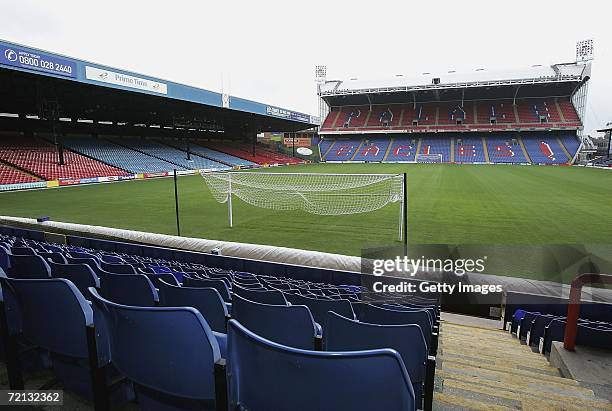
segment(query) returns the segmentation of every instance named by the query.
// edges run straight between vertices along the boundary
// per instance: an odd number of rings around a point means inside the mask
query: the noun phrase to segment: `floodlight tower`
[[[576,44],[576,64],[585,66],[583,71],[585,79],[574,92],[572,96],[572,101],[583,124],[585,123],[586,107],[587,101],[588,87],[590,75],[590,68],[592,60],[594,60],[594,50],[593,39],[588,39],[586,40],[578,41]],[[582,137],[583,130],[582,128],[578,130],[578,136]]]
[[[320,121],[323,121],[329,111],[329,108],[325,102],[321,97],[321,86],[326,83],[327,69],[327,65],[315,65],[315,79],[317,86],[317,95],[319,110],[319,115]]]

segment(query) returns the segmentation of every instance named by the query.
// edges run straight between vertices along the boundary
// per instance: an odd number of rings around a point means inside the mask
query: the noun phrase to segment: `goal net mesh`
[[[382,208],[388,204],[403,200],[403,175],[375,174],[323,174],[238,172],[210,173],[200,172],[215,199],[221,203],[227,202],[229,192],[247,203],[256,207],[277,210],[302,210],[310,214],[323,215],[343,215],[369,212]]]

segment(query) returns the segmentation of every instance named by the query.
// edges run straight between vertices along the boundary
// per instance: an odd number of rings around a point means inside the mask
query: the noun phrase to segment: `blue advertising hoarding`
[[[16,67],[55,74],[72,78],[76,78],[76,65],[74,62],[51,55],[28,51],[20,47],[8,47],[0,44],[0,63]]]

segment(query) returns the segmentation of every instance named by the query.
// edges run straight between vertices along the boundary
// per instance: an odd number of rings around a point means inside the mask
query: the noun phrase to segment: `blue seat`
[[[538,347],[540,340],[544,335],[545,327],[549,325],[552,320],[559,317],[548,314],[536,314],[531,322],[531,324],[527,332],[526,342],[530,346]]]
[[[63,254],[54,252],[39,252],[36,254],[42,257],[47,261],[52,261],[57,263],[66,264],[67,262]]]
[[[97,323],[102,321],[108,333],[108,352],[111,363],[124,375],[134,382],[139,404],[142,409],[226,409],[225,398],[225,385],[217,382],[224,372],[220,365],[221,355],[217,341],[210,328],[202,316],[196,309],[188,307],[141,307],[121,305],[107,300],[100,296],[95,289],[90,288]]]
[[[25,246],[20,247],[18,246],[13,246],[10,251],[13,255],[24,256],[32,256],[37,254],[37,253],[33,248]]]
[[[148,307],[155,306],[158,299],[157,291],[151,282],[145,275],[139,274],[119,274],[107,273],[100,276],[100,293],[103,297],[119,304]]]
[[[53,278],[65,278],[71,281],[79,290],[84,296],[88,295],[87,289],[90,287],[100,288],[100,283],[99,279],[87,264],[61,264],[50,261],[49,265],[51,269],[51,274]]]
[[[37,278],[43,279],[44,278],[50,278],[50,268],[44,258],[37,255],[12,255],[10,261],[11,268],[9,270],[8,275],[12,278],[28,278],[32,279]]]
[[[0,269],[2,269],[7,272],[10,267],[10,260],[11,254],[8,247],[4,247],[2,243],[0,243]]]
[[[184,281],[184,286],[200,288],[215,288],[219,293],[225,302],[232,302],[229,289],[226,283],[222,280],[206,279],[194,278],[186,275],[183,277]]]
[[[124,264],[124,262],[122,258],[118,256],[106,254],[101,254],[99,257],[102,262],[112,264]]]
[[[333,312],[329,312],[327,317],[324,347],[326,351],[356,351],[369,349],[388,348],[395,349],[401,356],[410,377],[419,408],[431,411],[432,405],[435,364],[435,359],[428,356],[428,349],[422,331],[418,325],[382,325],[365,323],[350,319]]]
[[[203,288],[183,287],[160,280],[159,283],[159,299],[160,305],[169,307],[184,306],[192,307],[198,310],[207,322],[211,329],[218,332],[226,333],[226,320],[228,313],[226,305],[217,290],[213,288]]]
[[[123,264],[107,263],[103,261],[100,261],[99,266],[104,270],[111,273],[120,274],[137,274],[136,269],[131,265],[127,264]]]
[[[273,290],[271,291],[260,291],[248,289],[240,286],[235,285],[232,290],[234,294],[240,295],[242,297],[248,300],[261,303],[275,305],[287,305],[287,302],[282,292]]]
[[[265,338],[291,347],[314,350],[321,344],[318,338],[318,330],[310,312],[307,307],[298,305],[292,306],[272,305],[259,303],[247,300],[235,294],[232,306],[232,317],[239,321],[250,330]]]
[[[179,283],[174,275],[170,273],[159,273],[155,274],[145,274],[153,284],[155,287],[159,289],[161,279],[167,283],[178,286],[180,284]]]
[[[343,316],[351,319],[355,319],[355,314],[352,307],[351,302],[345,299],[339,299],[335,300],[329,299],[321,299],[311,298],[297,294],[286,294],[285,296],[291,304],[304,305],[309,308],[316,322],[320,324],[324,327],[327,319],[327,314],[329,311],[333,311]]]
[[[97,335],[100,331],[95,329],[92,309],[78,289],[68,280],[62,278],[52,279],[12,279],[0,276],[2,292],[5,322],[7,329],[2,331],[10,338],[23,338],[31,344],[49,353],[51,367],[65,388],[93,401],[96,410],[108,409],[110,381],[113,375],[107,361],[97,355]],[[8,365],[12,389],[20,389],[23,382],[19,362],[13,361]],[[122,391],[125,387],[122,383],[114,387]]]
[[[523,317],[518,321],[517,332],[517,338],[520,340],[526,340],[527,336],[527,333],[531,328],[533,320],[541,313],[537,312],[531,312],[525,311]]]
[[[416,410],[416,405],[412,384],[402,360],[397,351],[390,349],[383,349],[349,352],[321,352],[298,349],[282,345],[263,338],[248,329],[236,320],[231,320],[228,325],[228,357],[227,361],[229,409],[255,410],[330,411],[345,410],[358,411],[373,410],[400,411]]]
[[[360,304],[357,309],[359,320],[365,322],[373,324],[390,325],[415,324],[420,326],[429,350],[430,354],[435,356],[437,351],[437,333],[433,333],[433,326],[430,319],[430,314],[425,310],[408,311],[402,310],[393,310],[379,307],[369,304]]]

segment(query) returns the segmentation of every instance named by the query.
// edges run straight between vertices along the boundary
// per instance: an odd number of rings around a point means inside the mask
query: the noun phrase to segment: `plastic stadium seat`
[[[435,361],[432,357],[428,364],[428,350],[422,331],[418,325],[384,325],[364,323],[344,317],[333,312],[328,312],[324,345],[326,351],[355,351],[368,349],[389,348],[395,349],[401,356],[412,382],[416,398],[420,408],[422,399],[425,405],[422,409],[431,410],[432,405]],[[423,396],[425,387],[427,387],[427,395]]]
[[[278,305],[287,305],[287,302],[282,292],[273,290],[271,291],[260,291],[248,289],[238,286],[234,286],[232,292],[248,300],[265,304]]]
[[[96,356],[96,332],[94,328],[92,308],[74,285],[67,279],[12,279],[0,277],[2,288],[3,305],[6,311],[0,315],[6,315],[7,335],[11,338],[23,337],[30,343],[49,352],[54,373],[59,377],[64,388],[75,392],[94,401],[96,410],[106,409],[108,400],[106,382],[112,375],[109,368],[101,368],[109,364]],[[23,381],[18,363],[11,363],[9,373],[12,377],[11,388],[22,389]]]
[[[29,279],[38,278],[42,279],[45,278],[50,278],[50,268],[44,258],[37,255],[11,255],[10,262],[11,267],[8,274],[12,278],[31,278]]]
[[[63,254],[54,252],[37,252],[37,256],[38,255],[42,257],[47,261],[52,261],[57,263],[66,264],[67,262]]]
[[[370,304],[360,304],[357,309],[359,320],[365,322],[373,324],[391,325],[412,324],[419,325],[422,331],[431,355],[435,355],[437,351],[437,334],[433,333],[433,327],[428,312],[424,310],[412,311],[407,311],[393,310],[374,306]]]
[[[10,252],[14,255],[23,256],[27,256],[36,255],[37,253],[33,248],[27,247],[12,247]]]
[[[53,278],[64,278],[70,280],[79,290],[84,296],[88,295],[87,289],[90,287],[100,288],[100,283],[99,279],[95,274],[93,270],[86,264],[61,264],[49,261],[49,265],[51,269],[51,274]]]
[[[316,322],[320,324],[324,327],[327,319],[327,314],[330,310],[348,318],[354,319],[356,318],[350,301],[344,299],[334,300],[321,299],[311,298],[295,294],[285,294],[286,298],[291,304],[304,305],[309,308]]]
[[[100,275],[100,294],[111,301],[121,304],[148,307],[154,306],[158,300],[158,295],[156,289],[148,278],[142,274],[119,274],[108,273]]]
[[[159,282],[159,301],[161,306],[171,307],[184,306],[192,307],[198,310],[202,315],[212,330],[226,334],[226,319],[228,316],[227,308],[222,298],[216,289],[212,288],[202,288],[182,287],[170,284],[161,279]]]
[[[109,353],[111,362],[121,373],[134,382],[140,409],[222,409],[227,407],[222,403],[225,398],[225,385],[218,382],[216,376],[216,370],[220,370],[221,354],[217,341],[212,331],[202,316],[196,309],[188,307],[138,307],[116,304],[101,297],[92,287],[90,291],[96,317],[96,323],[103,322],[109,336]]]
[[[192,287],[207,288],[215,288],[219,293],[225,302],[232,302],[229,289],[226,284],[223,280],[203,279],[198,279],[188,276],[184,276],[184,286]]]
[[[252,331],[268,339],[291,347],[314,350],[317,346],[317,327],[307,307],[298,305],[292,306],[272,305],[259,303],[247,300],[235,294],[232,306],[232,316]]]
[[[132,265],[127,264],[123,264],[107,263],[103,261],[100,261],[99,266],[105,271],[117,274],[135,274],[137,273],[135,269]]]
[[[155,287],[159,289],[160,285],[160,281],[162,280],[169,284],[178,286],[179,285],[180,285],[176,278],[173,274],[167,273],[159,273],[157,274],[145,274],[153,284]]]
[[[343,410],[360,411],[364,410],[407,411],[416,409],[416,403],[410,378],[397,351],[390,349],[382,349],[352,352],[319,352],[292,348],[262,338],[235,320],[231,320],[228,325],[228,398],[230,409],[254,410],[331,411]]]
[[[0,243],[0,269],[2,269],[7,272],[10,267],[10,260],[11,254],[9,250],[1,245]]]

